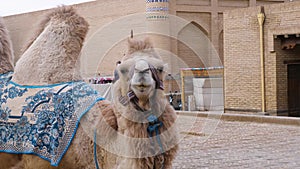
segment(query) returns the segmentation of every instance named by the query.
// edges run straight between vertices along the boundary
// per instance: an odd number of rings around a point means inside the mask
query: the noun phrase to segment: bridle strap
[[[135,94],[131,89],[127,94],[126,96],[121,96],[119,97],[119,101],[123,106],[127,106],[129,102],[131,102],[136,110],[144,112],[145,111],[146,111],[145,109],[141,108],[138,104],[138,100],[139,100]]]
[[[155,115],[151,114],[151,115],[147,117],[149,124],[147,128],[148,136],[152,145],[154,149],[155,147],[154,139],[153,141],[152,138],[155,137],[156,137],[156,140],[159,146],[162,155],[163,153],[164,155],[164,150],[163,146],[159,133],[159,128],[163,126],[163,124]],[[164,169],[164,157],[163,160],[161,161],[162,167],[161,165],[161,169]]]
[[[120,96],[119,98],[119,102],[124,106],[128,105],[129,102],[133,103],[133,105],[137,111],[138,110],[143,112],[147,110],[145,110],[138,105],[138,100],[139,100],[135,94],[131,89],[127,94],[127,96]],[[154,65],[148,64],[149,65],[149,69],[151,72],[153,78],[155,82],[155,88],[158,89],[164,90],[164,88],[163,81],[159,78],[158,74],[158,70],[153,66]]]
[[[163,82],[160,78],[159,80],[158,74],[158,71],[157,70],[153,65],[149,64],[149,68],[156,83],[156,89],[159,89],[164,90]]]

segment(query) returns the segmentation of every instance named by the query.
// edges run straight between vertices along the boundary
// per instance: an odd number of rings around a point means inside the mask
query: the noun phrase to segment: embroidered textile
[[[50,161],[52,166],[57,166],[68,148],[76,132],[81,117],[97,102],[103,99],[94,89],[84,82],[70,82],[44,86],[22,86],[10,81],[12,73],[0,75],[0,152],[5,152],[23,154],[34,154],[46,160]]]

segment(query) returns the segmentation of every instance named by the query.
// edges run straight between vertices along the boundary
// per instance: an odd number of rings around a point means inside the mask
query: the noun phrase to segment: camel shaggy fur
[[[80,74],[79,59],[84,40],[88,31],[88,24],[83,17],[79,16],[72,7],[63,6],[56,9],[44,18],[36,37],[29,44],[26,50],[18,61],[16,65],[12,80],[20,85],[35,85],[53,84],[65,82],[83,80]],[[22,155],[22,161],[14,167],[18,169],[22,168],[29,169],[44,168],[42,169],[53,168],[73,169],[76,168],[95,168],[93,145],[94,128],[97,128],[97,132],[106,135],[109,130],[116,129],[116,122],[114,116],[113,109],[107,101],[100,101],[90,109],[88,113],[82,117],[75,136],[68,150],[62,159],[58,167],[51,166],[49,162],[34,155]],[[99,156],[98,161],[106,168],[112,168],[104,162],[107,156]],[[100,154],[105,150],[97,147],[97,153]]]
[[[2,18],[0,16],[0,74],[3,74],[8,72],[13,71],[14,67],[13,66],[13,62],[14,56],[13,52],[12,43],[7,29]]]
[[[65,169],[84,168],[88,169],[94,168],[98,161],[101,169],[158,169],[162,168],[166,169],[170,169],[178,148],[178,135],[175,123],[176,119],[176,115],[174,110],[169,104],[164,95],[162,83],[163,85],[165,66],[161,58],[154,50],[152,45],[149,40],[140,41],[136,40],[129,40],[129,46],[128,53],[124,58],[121,65],[117,68],[121,78],[113,85],[113,104],[106,101],[101,101],[94,105],[81,119],[75,136],[69,148],[63,157],[58,167],[51,166],[49,162],[34,155],[23,155],[22,160],[15,168],[33,169],[38,168],[48,169],[53,168],[61,168]],[[50,13],[43,22],[36,38],[34,38],[16,65],[12,80],[17,83],[23,85],[37,85],[52,84],[77,80],[81,80],[78,61],[85,37],[88,30],[88,25],[86,21],[76,13],[73,8],[63,6]]]
[[[16,64],[13,80],[14,82],[29,85],[36,85],[49,84],[63,82],[72,80],[76,81],[82,79],[80,75],[79,68],[77,68],[79,60],[79,54],[83,45],[83,42],[88,30],[88,24],[83,18],[78,16],[74,10],[70,8],[64,7],[58,9],[47,16],[45,18],[40,25],[40,29],[37,31],[36,36],[29,44],[26,50]]]
[[[159,169],[161,168],[168,169],[172,168],[172,161],[174,160],[178,147],[178,135],[175,123],[176,119],[176,115],[174,110],[165,97],[163,89],[163,82],[166,66],[160,57],[155,51],[152,44],[148,38],[144,40],[138,40],[128,39],[129,44],[128,53],[123,59],[122,64],[117,68],[121,78],[114,84],[113,95],[113,104],[115,108],[115,112],[117,119],[118,132],[123,135],[122,139],[123,147],[119,149],[119,155],[116,166],[117,169]],[[149,128],[157,126],[156,133]],[[148,117],[158,118],[152,122]]]

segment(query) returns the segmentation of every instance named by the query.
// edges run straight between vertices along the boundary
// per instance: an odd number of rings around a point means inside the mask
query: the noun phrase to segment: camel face
[[[128,90],[133,92],[135,95],[139,100],[139,101],[144,102],[144,103],[148,101],[150,97],[152,97],[155,92],[156,89],[160,89],[163,90],[162,81],[165,73],[164,72],[165,66],[162,60],[153,57],[149,54],[143,53],[143,55],[137,54],[139,55],[133,55],[133,57],[127,60],[120,65],[119,68],[120,75],[123,82],[127,83],[126,86],[128,86]]]
[[[152,75],[148,62],[145,60],[138,60],[135,65],[131,81],[130,80],[131,88],[138,98],[144,98],[150,95],[155,88],[155,81],[152,76]]]

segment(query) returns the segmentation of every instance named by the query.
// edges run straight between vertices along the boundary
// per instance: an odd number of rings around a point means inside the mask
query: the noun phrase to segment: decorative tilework
[[[150,3],[161,2],[169,2],[169,0],[146,0],[146,3]]]
[[[148,7],[150,8],[146,8],[146,12],[160,11],[167,11],[170,9],[167,7]]]

